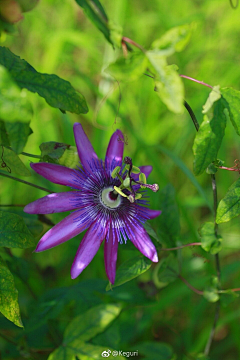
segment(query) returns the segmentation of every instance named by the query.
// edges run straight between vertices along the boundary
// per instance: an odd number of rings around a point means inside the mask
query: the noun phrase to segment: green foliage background
[[[55,141],[75,145],[72,127],[74,122],[81,122],[99,157],[104,158],[109,138],[116,128],[120,128],[128,139],[124,154],[132,157],[135,165],[153,165],[153,171],[149,179],[149,183],[158,183],[161,190],[170,183],[175,188],[174,213],[180,213],[180,228],[168,237],[161,227],[172,215],[165,193],[149,194],[152,209],[162,209],[165,221],[156,219],[151,223],[161,241],[168,247],[200,241],[198,229],[206,221],[213,221],[211,179],[205,172],[197,178],[193,178],[193,156],[192,147],[195,135],[195,129],[187,111],[179,115],[169,111],[156,94],[153,81],[144,75],[132,82],[120,82],[120,87],[103,71],[121,52],[114,50],[84,14],[80,7],[73,1],[42,0],[34,10],[25,14],[25,18],[17,27],[17,32],[11,36],[3,34],[0,39],[0,45],[8,47],[42,73],[55,74],[68,81],[85,96],[89,109],[87,115],[64,114],[48,105],[43,98],[28,92],[27,97],[31,101],[34,112],[30,126],[33,131],[23,151],[40,155],[39,145],[44,142]],[[62,245],[43,253],[32,253],[32,249],[11,249],[7,253],[1,250],[1,256],[9,264],[19,296],[19,302],[24,329],[19,329],[0,315],[0,332],[8,338],[14,338],[18,346],[13,346],[0,337],[0,349],[3,359],[21,359],[28,354],[33,359],[47,359],[49,354],[62,343],[64,331],[72,320],[94,306],[106,304],[121,303],[123,308],[120,316],[100,333],[90,340],[91,344],[108,349],[137,350],[148,359],[159,359],[162,342],[170,345],[177,359],[198,359],[206,344],[212,324],[216,305],[194,293],[179,279],[170,279],[168,287],[162,287],[163,279],[158,279],[157,265],[152,265],[150,269],[137,278],[108,292],[104,291],[107,285],[103,261],[103,248],[99,251],[90,265],[76,280],[70,280],[70,267],[83,234]],[[185,50],[169,57],[169,64],[177,64],[180,73],[211,84],[239,89],[240,70],[239,65],[239,9],[233,10],[227,0],[209,1],[176,0],[172,2],[156,0],[149,1],[139,0],[102,0],[110,20],[123,27],[123,35],[132,39],[146,48],[157,38],[173,27],[193,23],[194,27],[190,41]],[[239,330],[239,298],[222,309],[210,356],[211,360],[224,359],[235,360],[240,358]],[[222,270],[222,286],[226,289],[239,287],[240,257],[239,217],[228,223],[220,225],[222,240],[221,262]],[[214,257],[199,248],[187,248],[178,252],[177,256],[181,266],[181,274],[197,289],[205,289],[215,271]],[[16,204],[25,205],[44,195],[42,191],[1,177],[1,204]],[[202,108],[209,94],[209,88],[184,79],[186,101],[191,105],[199,122],[203,120]],[[231,167],[239,156],[239,138],[230,123],[227,129],[218,157],[225,161],[225,166]],[[228,188],[238,177],[238,173],[221,170],[216,173],[219,199],[226,194]],[[31,172],[31,177],[23,179],[57,192],[64,191],[63,187],[53,184]],[[120,246],[118,257],[118,266],[138,253],[129,244]],[[49,226],[40,222],[36,216],[32,229],[36,243]],[[34,217],[22,212],[20,206],[7,209],[25,218],[27,222]],[[54,214],[47,217],[54,223],[60,221],[65,214]],[[31,159],[20,155],[21,159],[28,168]],[[147,345],[150,341],[152,350],[156,345],[156,352],[151,355]],[[162,359],[174,359],[173,355],[165,349],[167,355]],[[76,353],[58,359],[73,360]],[[160,251],[160,258],[165,258],[165,253]],[[223,298],[222,303],[227,305],[228,299]],[[118,114],[119,98],[121,93],[121,100]],[[165,207],[169,212],[164,214]]]

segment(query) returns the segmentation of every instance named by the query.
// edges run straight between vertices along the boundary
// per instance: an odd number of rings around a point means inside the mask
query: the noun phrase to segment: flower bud
[[[75,169],[79,166],[79,162],[80,162],[76,146],[71,146],[68,148],[66,148],[63,154],[58,160],[59,164],[67,167],[72,169],[76,168]]]
[[[38,4],[39,0],[17,0],[17,1],[19,4],[21,8],[22,12],[26,12],[30,11]]]
[[[22,12],[21,8],[18,2],[14,0],[0,0],[0,16],[7,22],[12,24],[17,22],[23,19]]]

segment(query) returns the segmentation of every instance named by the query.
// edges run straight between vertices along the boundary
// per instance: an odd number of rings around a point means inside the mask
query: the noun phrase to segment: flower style
[[[139,179],[139,175],[135,174],[131,175],[132,164],[130,158],[125,158],[125,164],[122,165],[123,152],[124,148],[123,135],[120,130],[116,130],[111,137],[106,154],[105,161],[99,160],[93,148],[80,123],[74,123],[74,135],[80,160],[82,167],[76,170],[52,163],[31,163],[32,169],[45,178],[54,183],[71,187],[72,191],[49,194],[25,206],[24,211],[33,214],[49,214],[57,212],[74,211],[48,231],[40,240],[35,251],[40,252],[56,246],[74,237],[86,229],[88,229],[81,242],[76,254],[71,270],[71,276],[73,280],[89,265],[105,238],[104,252],[105,268],[109,280],[113,284],[115,279],[118,244],[129,239],[142,254],[154,262],[158,261],[156,249],[143,226],[144,221],[160,216],[161,211],[148,209],[144,193],[138,193],[143,184]],[[143,166],[139,168],[142,176],[146,179],[152,170],[152,166]],[[156,185],[145,185],[153,190],[157,191]]]

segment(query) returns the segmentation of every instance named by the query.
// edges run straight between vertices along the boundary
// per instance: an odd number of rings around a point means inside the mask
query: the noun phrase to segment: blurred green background
[[[32,93],[28,94],[34,109],[34,114],[31,124],[32,132],[24,151],[40,156],[39,146],[42,142],[56,141],[74,145],[72,129],[74,122],[81,122],[100,158],[104,158],[107,145],[112,132],[120,128],[128,139],[124,154],[132,157],[135,165],[153,165],[153,170],[148,182],[159,184],[160,189],[170,183],[174,186],[180,214],[181,232],[179,244],[199,241],[198,229],[204,221],[213,221],[211,181],[209,175],[203,173],[194,183],[186,173],[186,168],[192,172],[193,154],[191,149],[196,131],[186,110],[181,116],[171,113],[155,94],[153,81],[144,75],[135,82],[120,83],[120,87],[103,71],[121,52],[112,49],[103,36],[86,17],[75,1],[42,0],[34,10],[25,14],[25,18],[17,27],[17,34],[1,36],[0,45],[9,47],[11,51],[27,61],[39,72],[56,74],[67,80],[85,96],[89,109],[87,115],[62,114],[59,110],[49,107],[43,99]],[[37,298],[51,289],[72,286],[84,280],[83,293],[62,305],[61,309],[33,332],[24,334],[25,341],[30,341],[33,347],[52,347],[54,343],[49,333],[58,340],[70,319],[88,308],[89,304],[83,295],[88,285],[94,290],[86,290],[86,297],[90,296],[92,303],[110,302],[112,298],[125,299],[128,306],[118,320],[95,341],[113,348],[137,349],[136,345],[144,341],[164,342],[170,344],[178,359],[197,359],[197,354],[203,351],[213,322],[215,305],[192,293],[179,279],[162,289],[157,289],[153,280],[154,264],[150,270],[135,280],[114,290],[113,294],[104,293],[106,276],[103,261],[103,247],[97,254],[92,262],[77,280],[70,280],[70,269],[81,235],[60,246],[43,253],[36,254],[29,250],[12,250],[13,255],[22,259],[29,272],[28,283]],[[146,48],[157,38],[172,27],[193,22],[197,25],[185,50],[170,57],[168,62],[178,65],[180,73],[203,81],[211,85],[229,86],[239,90],[240,70],[239,37],[239,9],[233,11],[228,0],[199,1],[187,0],[164,1],[124,0],[102,0],[110,20],[123,27],[123,35],[132,39]],[[222,309],[210,357],[211,360],[223,359],[236,360],[240,358],[239,326],[239,299]],[[220,254],[222,269],[222,288],[239,287],[240,253],[239,219],[237,218],[219,227],[223,238],[223,249]],[[199,249],[187,248],[178,253],[181,258],[183,276],[197,288],[202,289],[211,275],[215,275],[214,257]],[[1,204],[25,204],[45,195],[43,191],[12,181],[1,178]],[[202,121],[202,107],[210,93],[208,88],[185,79],[185,98],[194,111],[198,121]],[[229,168],[234,165],[234,160],[239,158],[239,139],[229,122],[219,156]],[[23,322],[33,313],[37,323],[36,310],[40,306],[32,297],[27,285],[16,277]],[[221,171],[216,174],[219,200],[224,196],[228,188],[238,177],[237,173]],[[32,177],[24,179],[57,192],[64,191],[63,187],[51,183],[32,172]],[[127,245],[121,245],[118,254],[118,266],[135,252]],[[4,359],[22,359],[15,350],[9,350],[4,340],[0,340]],[[0,327],[20,337],[22,332],[0,316]],[[151,208],[164,210],[159,201],[159,195],[149,193]],[[56,214],[48,216],[55,224],[67,214]],[[28,167],[31,159],[20,155],[22,160]],[[158,234],[158,218],[151,222]],[[46,360],[47,354],[43,353],[41,358]],[[160,258],[166,254],[160,251]],[[49,228],[45,223],[44,232]],[[118,112],[120,94],[120,107]]]

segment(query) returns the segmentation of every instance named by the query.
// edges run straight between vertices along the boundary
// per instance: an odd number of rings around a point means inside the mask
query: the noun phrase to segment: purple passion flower
[[[110,140],[106,153],[105,161],[99,160],[93,148],[80,123],[75,123],[73,129],[79,157],[81,162],[81,169],[76,170],[52,163],[32,163],[31,167],[36,172],[53,183],[68,186],[73,190],[71,191],[50,194],[25,206],[24,211],[31,214],[49,214],[57,212],[73,211],[69,215],[48,231],[40,240],[35,251],[40,252],[54,247],[63,243],[88,229],[81,242],[76,254],[71,270],[71,276],[73,280],[89,265],[105,238],[104,255],[106,273],[112,285],[115,279],[118,244],[125,242],[129,239],[142,254],[154,262],[158,261],[157,252],[146,231],[143,226],[145,221],[157,217],[162,212],[146,208],[147,203],[144,199],[144,194],[137,192],[142,186],[138,181],[140,175],[146,179],[152,170],[151,166],[140,166],[141,175],[134,174],[132,178],[134,182],[130,190],[129,185],[130,180],[127,174],[131,174],[126,168],[131,162],[129,158],[122,164],[124,146],[123,135],[120,130],[116,130]],[[127,183],[126,188],[122,183]],[[149,188],[153,185],[145,185]],[[112,173],[116,173],[114,178]]]

